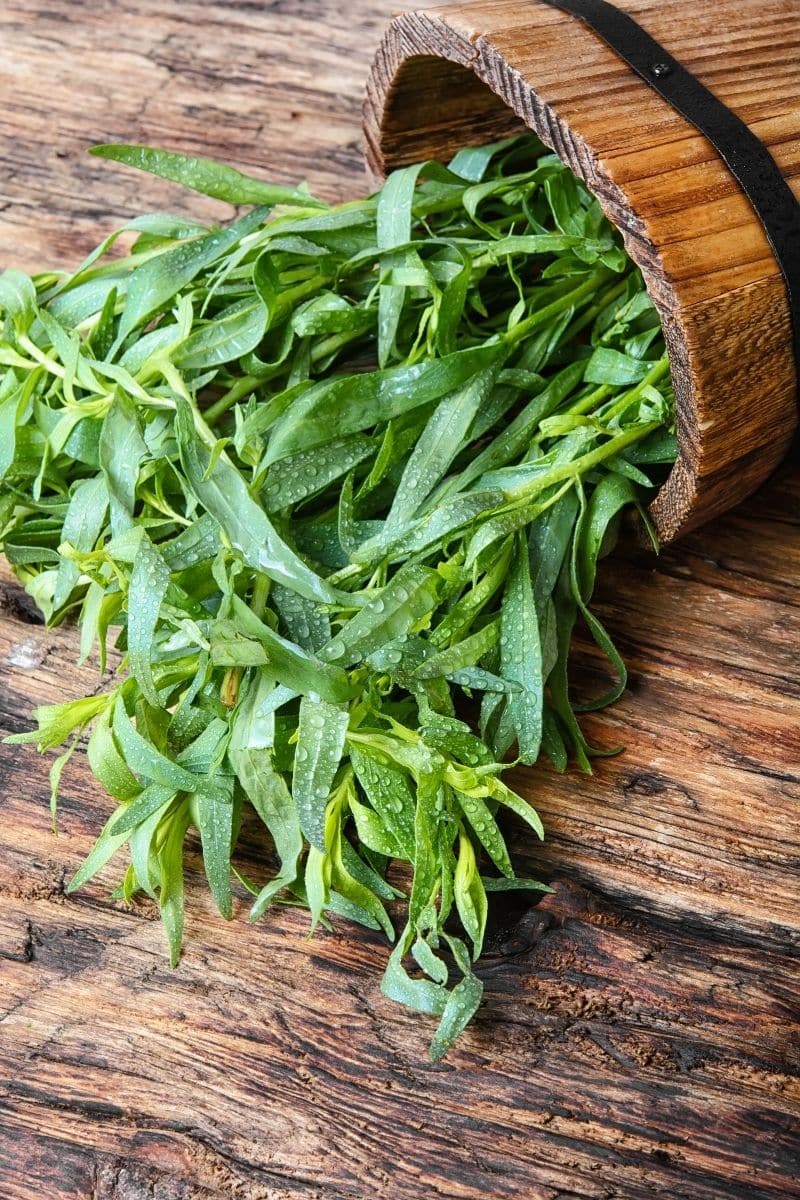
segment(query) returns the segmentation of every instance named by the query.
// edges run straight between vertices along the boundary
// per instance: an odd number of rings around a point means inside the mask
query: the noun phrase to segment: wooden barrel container
[[[653,516],[665,542],[732,506],[762,483],[784,456],[797,426],[797,382],[789,291],[756,210],[711,140],[629,66],[627,61],[581,19],[539,0],[487,0],[397,16],[388,28],[372,69],[364,111],[368,161],[376,176],[419,159],[446,158],[459,147],[486,142],[527,125],[586,182],[623,236],[628,253],[639,266],[663,322],[676,397],[679,459],[653,505]],[[626,12],[749,127],[767,149],[796,197],[800,197],[800,0],[621,0]]]

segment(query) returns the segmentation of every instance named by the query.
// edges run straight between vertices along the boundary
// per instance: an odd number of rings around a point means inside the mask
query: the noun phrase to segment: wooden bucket
[[[397,16],[390,24],[374,63],[364,106],[368,164],[376,176],[416,160],[447,157],[462,146],[487,142],[527,125],[583,179],[623,235],[627,251],[640,268],[663,322],[676,396],[679,458],[651,508],[662,540],[666,542],[735,504],[762,483],[785,454],[797,425],[797,384],[791,307],[786,282],[754,206],[712,142],[629,65],[625,58],[582,20],[540,0],[490,0]],[[800,198],[800,0],[622,0],[626,13],[747,125],[769,152],[796,196]]]

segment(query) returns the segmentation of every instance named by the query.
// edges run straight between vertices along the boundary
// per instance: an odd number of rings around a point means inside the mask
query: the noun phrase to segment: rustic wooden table
[[[800,603],[800,479],[789,467],[751,503],[655,559],[630,544],[605,566],[601,607],[632,667],[631,692],[590,730],[604,744],[627,743],[625,755],[601,762],[592,780],[536,769],[524,781],[550,829],[544,852],[518,841],[519,858],[555,881],[556,892],[536,908],[509,909],[496,921],[482,968],[488,999],[475,1025],[444,1064],[433,1066],[424,1057],[428,1028],[383,999],[377,985],[387,951],[382,941],[343,925],[308,941],[303,914],[283,909],[250,928],[242,904],[231,925],[215,916],[193,860],[186,951],[178,971],[168,969],[159,927],[147,905],[127,909],[107,899],[113,871],[69,900],[63,886],[102,823],[107,807],[80,760],[67,770],[60,838],[48,832],[46,765],[31,751],[3,747],[0,804],[0,1195],[5,1200],[312,1200],[513,1197],[523,1200],[636,1200],[658,1194],[683,1200],[778,1200],[800,1196],[800,1106],[796,953],[800,942]],[[360,89],[391,0],[351,0],[346,10],[329,0],[82,0],[7,0],[0,11],[0,263],[28,268],[75,263],[106,231],[147,207],[222,217],[221,207],[84,156],[95,141],[135,140],[218,156],[286,182],[305,176],[328,199],[364,190],[358,137]],[[95,681],[93,668],[75,669],[75,632],[43,629],[21,590],[5,575],[0,583],[0,712],[5,730],[27,728],[32,704],[76,695]]]

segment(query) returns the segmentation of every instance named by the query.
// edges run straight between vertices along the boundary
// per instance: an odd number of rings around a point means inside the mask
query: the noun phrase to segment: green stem
[[[365,330],[359,329],[352,332],[330,335],[319,342],[311,349],[310,356],[312,363],[317,363],[332,354],[363,337]]]
[[[260,620],[263,619],[271,587],[271,581],[269,577],[263,574],[259,573],[256,577],[251,598],[250,605],[251,610]]]
[[[632,388],[626,391],[606,410],[599,414],[606,423],[624,411],[632,402],[638,398],[646,387],[655,385],[669,372],[669,361],[666,355],[657,361],[641,381]]]
[[[514,344],[524,339],[529,333],[596,292],[598,288],[610,275],[609,271],[603,269],[593,273],[577,288],[531,314],[504,335],[504,341]]]
[[[204,419],[209,425],[213,425],[222,416],[236,403],[247,395],[264,380],[252,375],[247,375],[243,377],[216,401],[204,411]]]
[[[595,321],[598,316],[620,295],[624,292],[630,275],[625,275],[612,287],[604,291],[596,303],[592,305],[581,313],[569,327],[569,336],[573,337]]]
[[[613,393],[613,388],[607,385],[602,385],[595,389],[586,396],[565,410],[565,414],[574,415],[580,415],[593,410],[599,402],[605,399]]]
[[[573,476],[578,477],[585,474],[597,465],[662,427],[662,422],[654,421],[635,425],[623,431],[600,446],[577,459],[561,464],[530,482],[508,490],[506,494],[511,501],[524,503],[544,489]]]

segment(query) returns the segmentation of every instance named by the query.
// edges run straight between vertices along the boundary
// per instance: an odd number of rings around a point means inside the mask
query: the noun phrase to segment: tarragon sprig
[[[472,965],[482,949],[491,892],[545,886],[516,876],[502,826],[509,811],[542,837],[538,815],[502,778],[509,756],[533,764],[542,752],[562,771],[571,753],[587,771],[591,754],[568,689],[568,658],[575,621],[582,619],[618,675],[610,692],[583,707],[607,703],[625,688],[624,664],[589,604],[598,565],[625,507],[640,506],[658,472],[674,458],[673,401],[660,324],[640,278],[592,196],[530,135],[396,172],[376,196],[331,208],[304,190],[273,186],[211,162],[140,147],[100,147],[99,153],[248,209],[221,228],[161,214],[139,218],[109,238],[72,274],[0,276],[0,525],[4,554],[51,624],[77,616],[83,656],[119,651],[108,692],[36,710],[38,729],[10,740],[69,747],[53,765],[53,812],[63,763],[87,730],[89,766],[117,806],[70,887],[82,885],[124,847],[129,859],[118,894],[147,894],[160,905],[174,964],[183,940],[183,839],[198,829],[208,883],[222,915],[233,913],[232,878],[252,892],[254,919],[277,901],[308,906],[313,924],[344,916],[396,938],[382,984],[386,995],[440,1019],[430,1052],[442,1055],[474,1014],[482,989]],[[267,882],[248,881],[230,862],[247,807],[271,834],[278,868]],[[108,256],[122,234],[134,238],[126,254]]]

